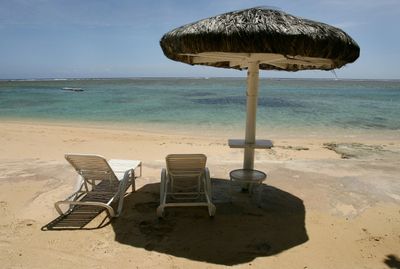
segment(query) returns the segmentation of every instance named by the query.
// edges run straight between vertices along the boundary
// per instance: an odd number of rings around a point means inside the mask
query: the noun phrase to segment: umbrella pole
[[[254,147],[256,140],[256,115],[258,94],[259,74],[259,62],[250,62],[248,67],[247,80],[247,90],[246,94],[247,98],[246,107],[247,107],[246,122],[245,145],[244,152],[244,156],[243,169],[254,169]]]

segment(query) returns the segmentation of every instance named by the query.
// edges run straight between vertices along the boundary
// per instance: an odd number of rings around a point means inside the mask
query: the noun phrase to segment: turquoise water
[[[228,129],[243,128],[245,120],[245,95],[246,83],[245,78],[220,78],[200,79],[178,78],[146,78],[144,79],[66,80],[40,81],[0,81],[0,119],[45,120],[109,123],[167,125]],[[310,80],[295,80],[261,79],[257,120],[258,128],[322,128],[329,127],[366,130],[400,130],[400,81]],[[73,92],[60,90],[64,87],[81,87],[84,92]]]

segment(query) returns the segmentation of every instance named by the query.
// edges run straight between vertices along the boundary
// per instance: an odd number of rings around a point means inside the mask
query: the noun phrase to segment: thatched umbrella
[[[175,29],[165,34],[161,39],[160,44],[165,55],[172,60],[179,61],[193,65],[195,64],[226,68],[241,69],[248,69],[247,85],[247,108],[246,131],[245,139],[242,144],[245,149],[244,164],[244,169],[253,169],[254,163],[254,148],[261,147],[263,143],[259,143],[255,139],[256,115],[259,69],[293,71],[317,69],[330,70],[341,67],[348,63],[354,62],[359,56],[359,47],[355,41],[342,30],[326,24],[297,17],[278,10],[260,7],[256,7],[227,13],[195,22]]]

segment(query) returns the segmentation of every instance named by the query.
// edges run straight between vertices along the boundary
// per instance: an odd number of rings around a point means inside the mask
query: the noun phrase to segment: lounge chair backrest
[[[194,174],[194,175],[203,174],[206,163],[207,157],[203,154],[171,154],[166,157],[166,162],[168,173],[174,175]]]
[[[187,191],[191,189],[195,189],[199,188],[201,175],[203,175],[206,164],[207,157],[203,154],[171,154],[166,157],[166,164],[168,173],[171,179],[172,185],[171,187],[176,191]]]
[[[77,154],[66,154],[65,158],[75,169],[84,179],[89,181],[98,180],[104,180],[106,179],[119,181],[105,158],[99,155]]]

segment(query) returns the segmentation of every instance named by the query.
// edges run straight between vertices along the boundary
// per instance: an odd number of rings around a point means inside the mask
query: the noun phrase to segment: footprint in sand
[[[74,138],[76,139],[69,139],[63,140],[63,142],[67,142],[78,143],[83,143],[88,141],[84,139]]]
[[[1,215],[6,215],[6,213],[8,210],[7,211],[8,207],[8,203],[5,201],[0,201],[0,209]]]

